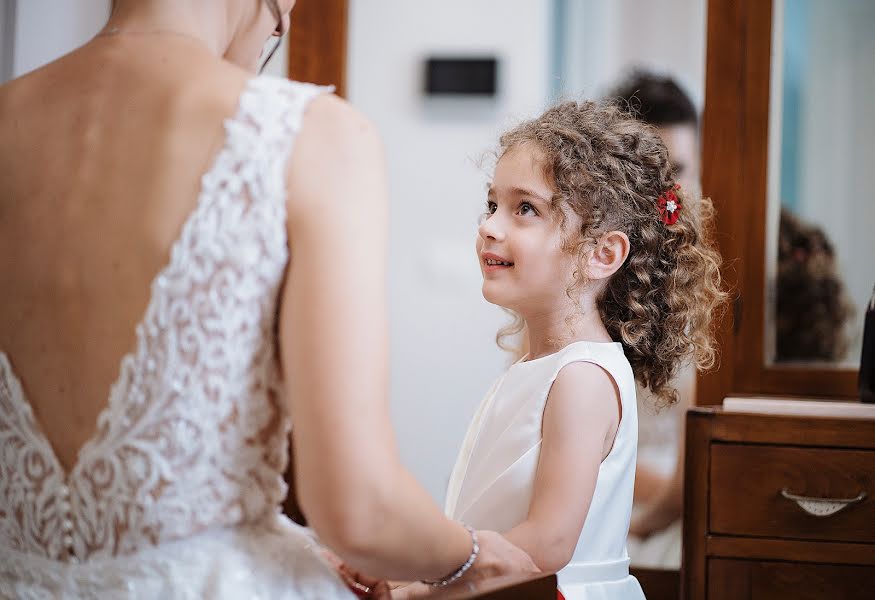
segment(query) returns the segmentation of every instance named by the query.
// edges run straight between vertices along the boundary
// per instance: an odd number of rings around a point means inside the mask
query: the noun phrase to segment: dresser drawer
[[[856,542],[875,542],[875,451],[719,443],[710,445],[710,472],[709,529],[712,533],[780,538]],[[810,501],[805,498],[857,499],[835,513],[827,514],[839,506]]]
[[[709,559],[708,564],[708,600],[870,600],[872,596],[872,579],[875,575],[875,567],[850,566],[721,559]]]

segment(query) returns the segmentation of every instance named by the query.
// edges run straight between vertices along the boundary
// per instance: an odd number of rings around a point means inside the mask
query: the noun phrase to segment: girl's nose
[[[485,240],[503,241],[505,236],[504,231],[499,218],[494,214],[490,215],[486,215],[480,224],[478,229],[478,233],[481,238]]]

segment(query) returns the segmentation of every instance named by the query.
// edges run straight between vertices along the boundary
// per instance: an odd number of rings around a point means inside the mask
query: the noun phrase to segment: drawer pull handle
[[[785,488],[781,490],[781,496],[787,499],[794,501],[802,510],[811,515],[819,517],[825,517],[830,516],[842,510],[851,505],[856,504],[864,500],[866,496],[866,492],[860,492],[856,497],[845,499],[827,498],[809,497],[797,495],[790,492]]]

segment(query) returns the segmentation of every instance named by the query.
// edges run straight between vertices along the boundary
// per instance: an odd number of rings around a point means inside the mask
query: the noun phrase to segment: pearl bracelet
[[[461,523],[471,536],[472,544],[472,549],[468,558],[462,566],[450,575],[440,580],[434,581],[429,581],[423,580],[423,583],[437,587],[441,587],[446,586],[456,581],[464,575],[471,567],[479,554],[480,549],[477,537],[476,531],[467,525]]]

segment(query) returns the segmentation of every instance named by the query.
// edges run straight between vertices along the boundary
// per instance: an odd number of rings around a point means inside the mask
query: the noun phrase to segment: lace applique
[[[236,116],[225,121],[226,140],[211,169],[203,177],[199,200],[171,251],[170,263],[155,277],[146,314],[136,330],[136,349],[121,361],[120,372],[92,439],[84,445],[72,470],[67,475],[40,430],[7,357],[0,351],[0,549],[57,560],[89,561],[128,554],[212,528],[256,521],[275,512],[286,491],[282,476],[286,462],[288,421],[280,403],[274,336],[277,296],[287,261],[284,168],[307,103],[324,88],[264,77],[251,80],[240,98]]]

